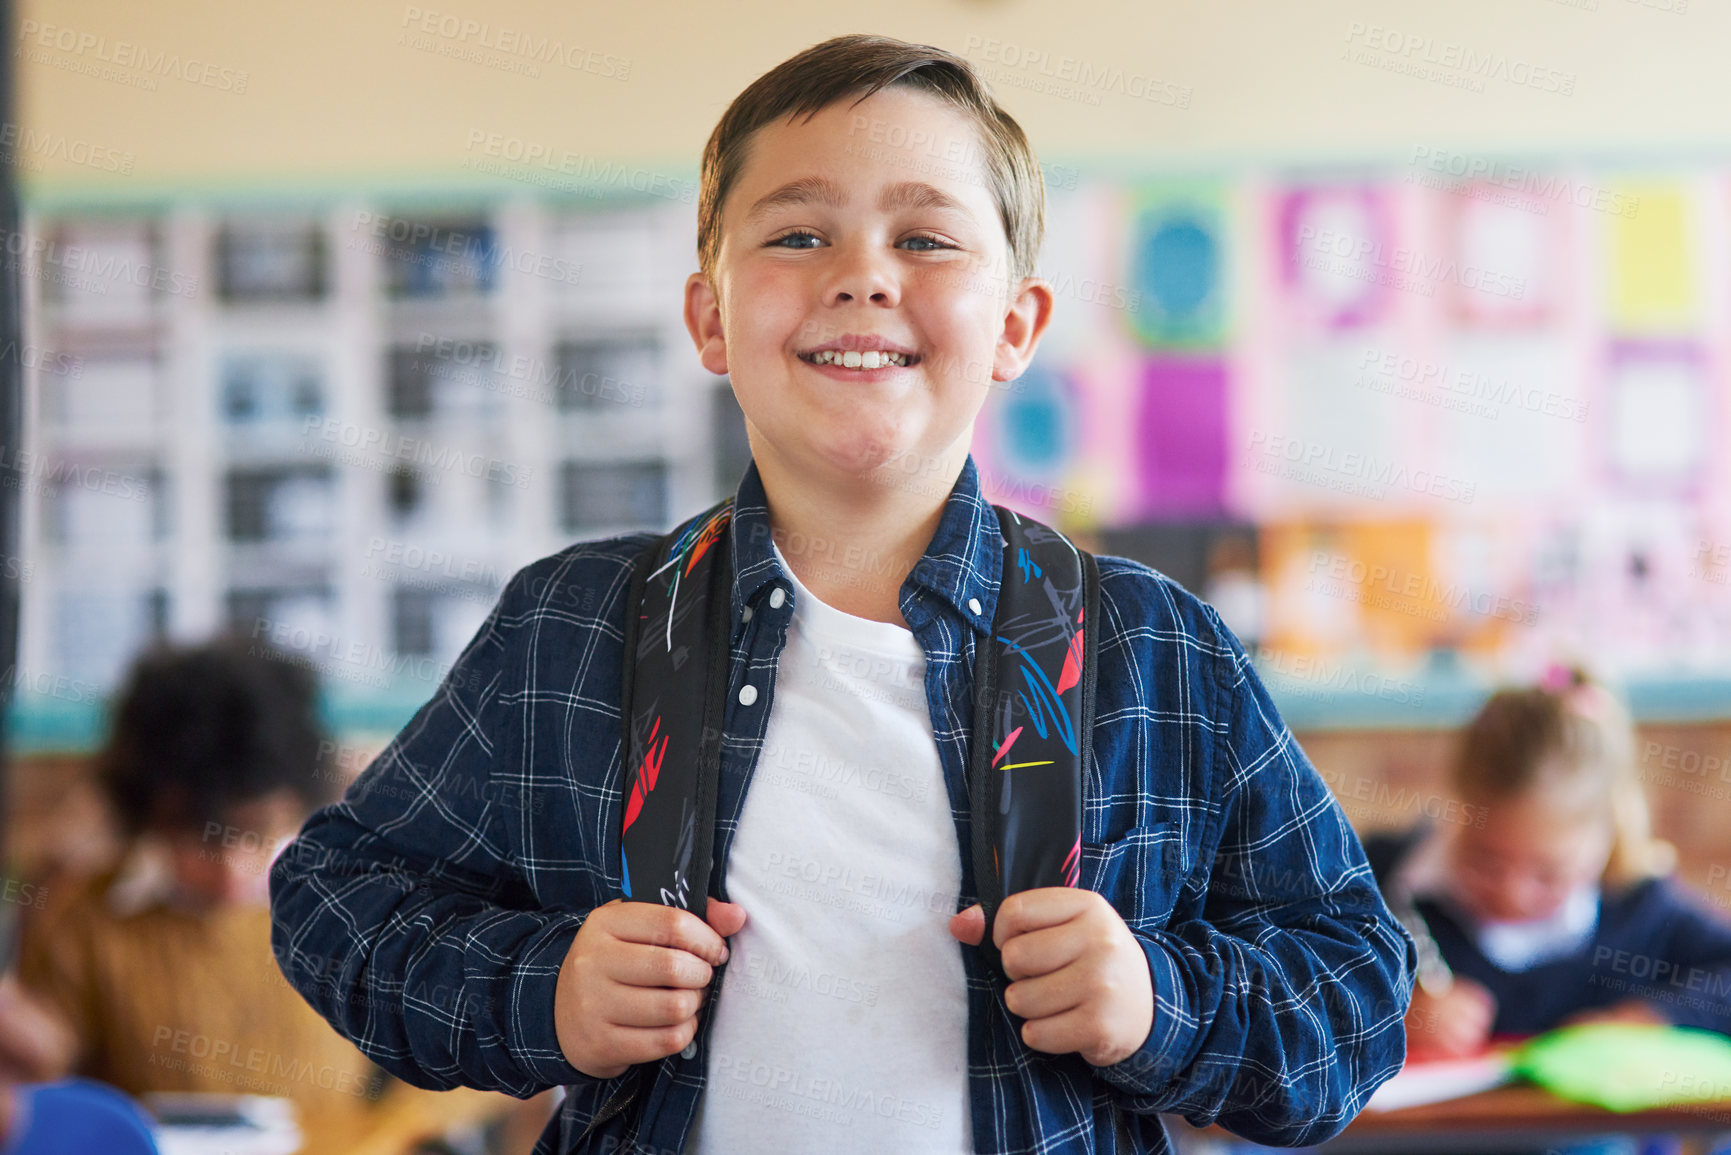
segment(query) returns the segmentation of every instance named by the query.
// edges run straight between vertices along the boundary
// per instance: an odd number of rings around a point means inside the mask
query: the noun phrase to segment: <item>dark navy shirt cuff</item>
[[[1149,962],[1153,996],[1153,1015],[1149,1035],[1138,1050],[1113,1065],[1094,1067],[1095,1073],[1109,1084],[1127,1093],[1142,1096],[1155,1095],[1179,1073],[1182,1057],[1189,1052],[1189,1024],[1192,1020],[1177,953],[1164,945],[1165,933],[1160,931],[1133,931]]]

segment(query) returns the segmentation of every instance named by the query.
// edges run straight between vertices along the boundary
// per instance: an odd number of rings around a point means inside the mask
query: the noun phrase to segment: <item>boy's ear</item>
[[[700,271],[689,276],[685,286],[684,307],[684,319],[704,368],[715,376],[726,376],[728,372],[726,356],[725,336],[717,296],[707,276]]]
[[[1040,339],[1051,319],[1055,296],[1044,281],[1036,277],[1027,277],[1022,280],[1009,301],[1003,329],[994,351],[993,381],[1010,381],[1020,376],[1031,362]]]

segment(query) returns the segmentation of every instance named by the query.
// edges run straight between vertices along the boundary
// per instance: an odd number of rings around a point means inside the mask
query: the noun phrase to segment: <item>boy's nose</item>
[[[863,302],[887,306],[898,304],[900,297],[899,281],[890,259],[858,246],[839,247],[824,293],[825,304],[839,304]]]

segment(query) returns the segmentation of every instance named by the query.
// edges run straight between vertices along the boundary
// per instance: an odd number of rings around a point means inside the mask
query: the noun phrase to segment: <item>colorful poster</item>
[[[1558,288],[1564,281],[1560,266],[1564,250],[1558,232],[1563,218],[1546,212],[1545,204],[1508,198],[1491,185],[1474,184],[1444,200],[1453,249],[1442,271],[1451,313],[1458,322],[1471,327],[1516,328],[1539,326],[1551,318]]]
[[[981,473],[981,486],[989,499],[1063,529],[1087,527],[1097,519],[1095,479],[1083,470],[1083,462],[1101,456],[1099,445],[1088,451],[1093,435],[1087,421],[1092,408],[1075,378],[1034,365],[1012,384],[981,413],[972,449]]]
[[[1131,270],[1126,280],[1131,290],[1126,317],[1133,336],[1150,348],[1209,349],[1218,347],[1226,337],[1228,297],[1226,235],[1221,189],[1215,185],[1169,186],[1151,187],[1132,194],[1132,221],[1128,246]]]
[[[1612,345],[1607,373],[1606,462],[1612,480],[1627,493],[1692,495],[1701,489],[1709,459],[1709,435],[1713,429],[1710,375],[1704,351],[1688,342],[1623,342]]]
[[[1142,365],[1139,411],[1136,416],[1137,454],[1144,516],[1152,519],[1217,514],[1225,510],[1228,367],[1220,360],[1152,357]]]
[[[1607,267],[1608,319],[1614,331],[1629,336],[1680,334],[1692,331],[1701,319],[1690,202],[1685,189],[1677,185],[1652,185],[1626,188],[1622,193],[1639,205],[1633,214],[1608,217],[1610,234]]]
[[[1275,236],[1280,249],[1276,257],[1289,309],[1295,320],[1309,327],[1349,329],[1378,324],[1392,310],[1394,285],[1401,283],[1393,211],[1386,192],[1370,185],[1304,188],[1288,192],[1279,199]]]

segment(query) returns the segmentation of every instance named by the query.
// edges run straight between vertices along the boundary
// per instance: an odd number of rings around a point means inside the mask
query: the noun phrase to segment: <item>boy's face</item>
[[[1034,278],[1008,286],[1008,242],[981,164],[979,138],[971,120],[930,95],[894,85],[859,103],[837,102],[802,123],[789,118],[760,129],[724,206],[713,283],[699,272],[687,282],[686,321],[707,370],[730,378],[745,416],[754,456],[766,475],[838,482],[885,481],[932,480],[936,496],[947,492],[969,448],[974,420],[994,382],[1012,380],[1026,368],[1051,313],[1051,292]],[[906,353],[909,364],[852,369],[838,362],[844,350]],[[837,365],[817,364],[815,353],[836,349]]]

